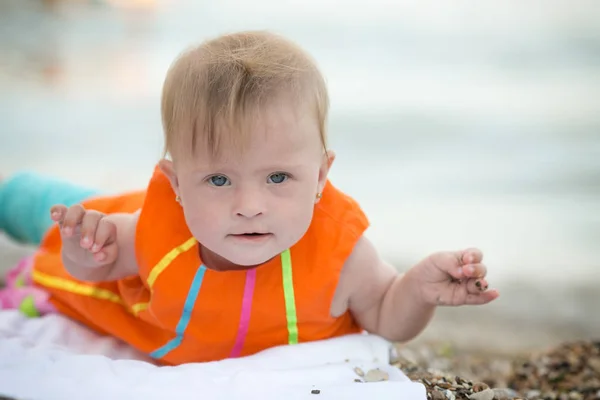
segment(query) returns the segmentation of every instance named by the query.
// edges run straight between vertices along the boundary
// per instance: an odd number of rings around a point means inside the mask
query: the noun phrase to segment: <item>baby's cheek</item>
[[[281,219],[286,226],[287,230],[291,236],[291,240],[299,240],[306,232],[309,228],[312,221],[313,213],[312,208],[302,207],[294,208],[290,208],[286,210],[286,217]]]
[[[204,232],[212,230],[218,224],[215,224],[215,213],[210,213],[206,210],[201,208],[194,207],[194,208],[187,210],[185,214],[186,222],[191,232],[195,235],[201,234]]]

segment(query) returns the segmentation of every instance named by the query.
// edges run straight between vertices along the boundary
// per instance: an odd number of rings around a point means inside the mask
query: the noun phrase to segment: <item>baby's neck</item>
[[[217,271],[240,271],[247,270],[258,267],[265,264],[251,265],[242,265],[236,264],[217,254],[208,249],[199,242],[199,249],[200,257],[204,265],[209,269]]]

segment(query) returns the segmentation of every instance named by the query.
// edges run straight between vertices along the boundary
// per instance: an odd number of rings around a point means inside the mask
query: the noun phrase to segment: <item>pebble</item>
[[[469,399],[474,400],[493,400],[495,395],[494,391],[488,388],[481,391],[472,393],[473,394],[469,395]]]
[[[478,382],[473,385],[473,391],[476,392],[480,392],[490,388],[489,387],[487,384],[486,384],[482,382]]]
[[[365,374],[364,379],[367,382],[374,382],[385,381],[389,380],[389,374],[386,372],[382,370],[378,369],[371,369]]]
[[[447,400],[445,394],[439,391],[434,391],[432,392],[431,393],[431,399],[434,400]]]
[[[446,390],[445,389],[444,394],[446,398],[446,399],[451,400],[455,400],[456,398],[455,394],[451,391],[450,390]]]
[[[495,391],[494,392],[494,400],[511,400],[519,397],[519,394],[515,391],[509,388],[495,388],[491,390]]]
[[[590,358],[588,361],[589,366],[598,374],[600,374],[600,357],[593,357],[595,358]]]

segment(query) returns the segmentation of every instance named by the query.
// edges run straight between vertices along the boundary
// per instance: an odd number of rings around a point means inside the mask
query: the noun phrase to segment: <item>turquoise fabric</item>
[[[45,176],[32,172],[20,172],[0,182],[0,231],[3,231],[16,241],[29,244],[39,244],[53,222],[50,217],[50,208],[56,204],[72,205],[99,194],[97,190],[80,186],[61,180]]]

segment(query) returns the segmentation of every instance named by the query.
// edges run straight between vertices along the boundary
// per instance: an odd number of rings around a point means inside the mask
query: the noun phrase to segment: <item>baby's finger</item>
[[[82,220],[81,225],[81,236],[80,243],[81,247],[86,249],[90,249],[94,243],[97,229],[100,222],[104,214],[93,210],[88,210],[85,214]]]
[[[486,276],[487,272],[487,267],[483,264],[469,264],[463,266],[463,270],[464,276],[471,278],[481,278]]]
[[[67,207],[63,205],[56,205],[52,207],[51,206],[50,213],[51,219],[55,222],[59,222],[57,223],[62,224],[62,221],[66,213],[67,209]]]
[[[80,204],[69,207],[64,217],[62,225],[62,231],[65,236],[68,237],[72,236],[77,228],[81,222],[85,214],[85,209]]]
[[[117,259],[118,251],[118,246],[115,242],[106,244],[93,254],[95,261],[101,264],[108,264],[112,263]]]
[[[468,294],[465,301],[465,304],[472,305],[479,305],[486,304],[494,300],[499,297],[499,292],[495,289],[476,294]]]
[[[458,257],[460,265],[481,263],[483,259],[483,255],[482,251],[476,248],[470,248],[459,252]]]
[[[436,268],[444,272],[449,275],[453,278],[457,280],[461,280],[465,278],[462,267],[458,260],[459,254],[458,252],[445,251],[447,252],[440,252],[433,254],[428,260],[432,260]]]
[[[468,293],[471,294],[478,294],[488,289],[488,282],[484,279],[469,279],[466,283],[466,288]]]
[[[116,228],[115,224],[103,218],[99,220],[95,233],[95,238],[91,250],[94,254],[95,253],[108,246],[116,241]]]

